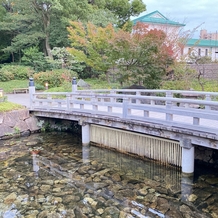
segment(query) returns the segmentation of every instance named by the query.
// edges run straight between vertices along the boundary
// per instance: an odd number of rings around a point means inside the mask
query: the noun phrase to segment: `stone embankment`
[[[0,113],[0,139],[5,139],[18,134],[23,136],[24,135],[28,135],[34,132],[36,132],[40,130],[40,128],[41,127],[37,126],[38,120],[33,116],[31,116],[28,109],[24,109],[22,110],[16,110],[9,112],[4,112]]]

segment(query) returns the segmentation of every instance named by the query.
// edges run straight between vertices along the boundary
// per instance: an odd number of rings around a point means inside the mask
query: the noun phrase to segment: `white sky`
[[[152,12],[157,10],[169,19],[175,21],[186,24],[184,30],[192,30],[197,27],[199,27],[195,33],[193,38],[199,38],[199,34],[201,29],[205,29],[209,32],[218,32],[218,0],[142,0],[146,5],[147,10],[139,15],[141,16]]]

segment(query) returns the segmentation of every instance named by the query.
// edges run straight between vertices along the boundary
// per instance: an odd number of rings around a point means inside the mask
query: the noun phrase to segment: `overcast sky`
[[[171,20],[186,24],[185,30],[192,30],[200,25],[200,26],[194,34],[194,38],[198,38],[201,29],[205,29],[209,32],[218,32],[218,0],[142,0],[146,5],[147,10],[140,15],[144,15],[152,12],[157,10],[165,16]]]

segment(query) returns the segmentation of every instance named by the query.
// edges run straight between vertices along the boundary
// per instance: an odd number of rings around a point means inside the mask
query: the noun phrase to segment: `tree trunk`
[[[12,62],[14,62],[14,53],[12,51],[11,56],[12,58]]]
[[[48,58],[49,56],[52,60],[53,58],[53,57],[51,53],[51,48],[49,42],[49,34],[46,34],[45,43],[45,48]]]
[[[45,55],[53,59],[53,57],[51,53],[51,48],[49,43],[49,39],[50,35],[49,36],[50,19],[50,10],[49,10],[51,6],[48,3],[47,5],[45,4],[42,6],[35,0],[33,3],[35,11],[40,15],[41,15],[43,23],[43,31],[45,34],[44,47]]]
[[[105,73],[106,77],[106,81],[109,83],[110,83],[109,76],[109,72],[107,70]]]

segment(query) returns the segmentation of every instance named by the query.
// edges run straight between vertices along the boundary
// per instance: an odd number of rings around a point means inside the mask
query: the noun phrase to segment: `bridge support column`
[[[182,148],[182,173],[186,174],[187,175],[193,175],[194,171],[194,147],[191,142],[191,139],[184,139],[180,140],[180,145]]]
[[[82,125],[82,144],[84,145],[88,145],[90,142],[90,125],[88,124],[84,124],[86,125]]]

